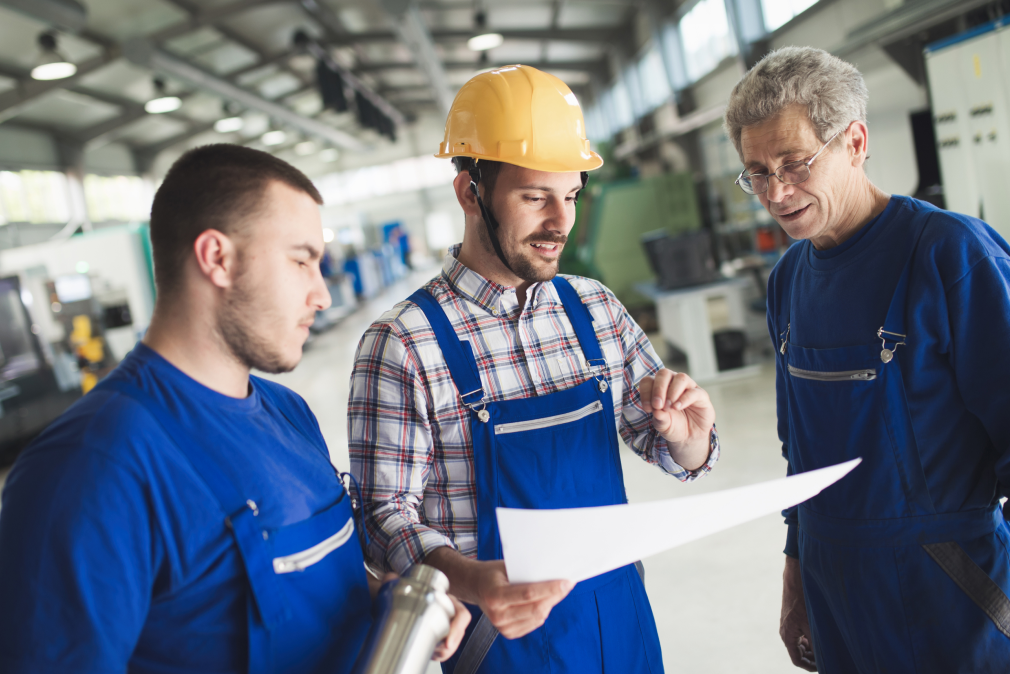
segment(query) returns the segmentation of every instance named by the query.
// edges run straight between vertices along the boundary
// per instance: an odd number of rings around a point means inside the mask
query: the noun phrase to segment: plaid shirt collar
[[[516,304],[514,298],[511,303],[507,301],[503,302],[503,295],[516,292],[514,287],[501,285],[483,277],[459,262],[457,258],[462,244],[456,244],[450,247],[443,261],[442,276],[451,289],[466,299],[482,308],[488,313],[496,316],[501,312],[508,312],[509,308]],[[527,293],[527,303],[531,302],[534,307],[562,304],[552,283],[537,282],[531,285]]]

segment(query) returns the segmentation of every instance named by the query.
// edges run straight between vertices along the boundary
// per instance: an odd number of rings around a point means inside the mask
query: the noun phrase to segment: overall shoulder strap
[[[911,275],[914,267],[915,256],[923,234],[928,223],[928,218],[924,218],[915,237],[907,260],[900,276],[890,303],[884,325],[880,328],[881,333],[887,333],[891,335],[900,335],[903,340],[906,335],[906,321],[908,289]],[[888,337],[888,341],[900,341],[895,339]]]
[[[464,403],[478,403],[483,397],[483,390],[475,358],[470,344],[459,339],[443,309],[428,290],[421,288],[414,292],[408,299],[421,309],[431,326],[453,380]]]
[[[99,388],[118,392],[132,399],[147,410],[170,438],[214,496],[225,516],[225,523],[232,532],[240,552],[259,617],[268,630],[289,619],[290,613],[284,603],[263,538],[263,531],[255,520],[259,507],[250,499],[244,498],[240,489],[218,467],[203,449],[203,443],[181,428],[164,407],[140,388],[119,380],[105,381],[99,383]]]
[[[779,332],[785,331],[791,320],[791,300],[794,283],[801,256],[796,253],[791,256],[784,256],[780,262],[781,268],[777,270],[781,278],[782,294],[777,298],[779,302],[777,309],[776,327]],[[794,245],[800,246],[804,245],[802,242]]]
[[[556,275],[553,280],[554,287],[558,292],[567,315],[572,325],[587,361],[591,364],[595,361],[605,361],[600,345],[593,326],[593,318],[588,308],[584,303],[578,293],[567,279]]]

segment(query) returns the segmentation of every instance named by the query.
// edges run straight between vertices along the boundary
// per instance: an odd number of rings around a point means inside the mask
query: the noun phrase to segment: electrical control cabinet
[[[1003,19],[929,46],[925,52],[945,201],[948,209],[982,218],[1005,238],[1010,240],[1010,24]]]

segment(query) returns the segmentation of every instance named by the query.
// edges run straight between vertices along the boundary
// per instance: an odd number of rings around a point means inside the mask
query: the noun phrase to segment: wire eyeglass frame
[[[799,184],[808,180],[811,174],[810,166],[832,141],[849,128],[847,127],[835,133],[828,141],[827,140],[814,155],[807,160],[798,160],[784,164],[770,174],[759,173],[755,174],[749,174],[746,169],[739,175],[734,184],[739,186],[747,195],[759,195],[767,192],[770,186],[770,178],[774,177],[784,184],[791,185]],[[791,182],[782,177],[781,173],[795,170],[800,167],[806,170],[806,175],[800,179]],[[751,179],[756,177],[765,178],[764,189],[755,190]]]

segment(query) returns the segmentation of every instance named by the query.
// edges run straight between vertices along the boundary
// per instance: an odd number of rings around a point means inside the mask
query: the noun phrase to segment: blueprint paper
[[[509,582],[518,583],[563,579],[581,581],[695,540],[798,504],[811,498],[849,473],[862,460],[857,458],[841,464],[759,484],[668,500],[611,506],[544,510],[497,508],[496,513]]]

